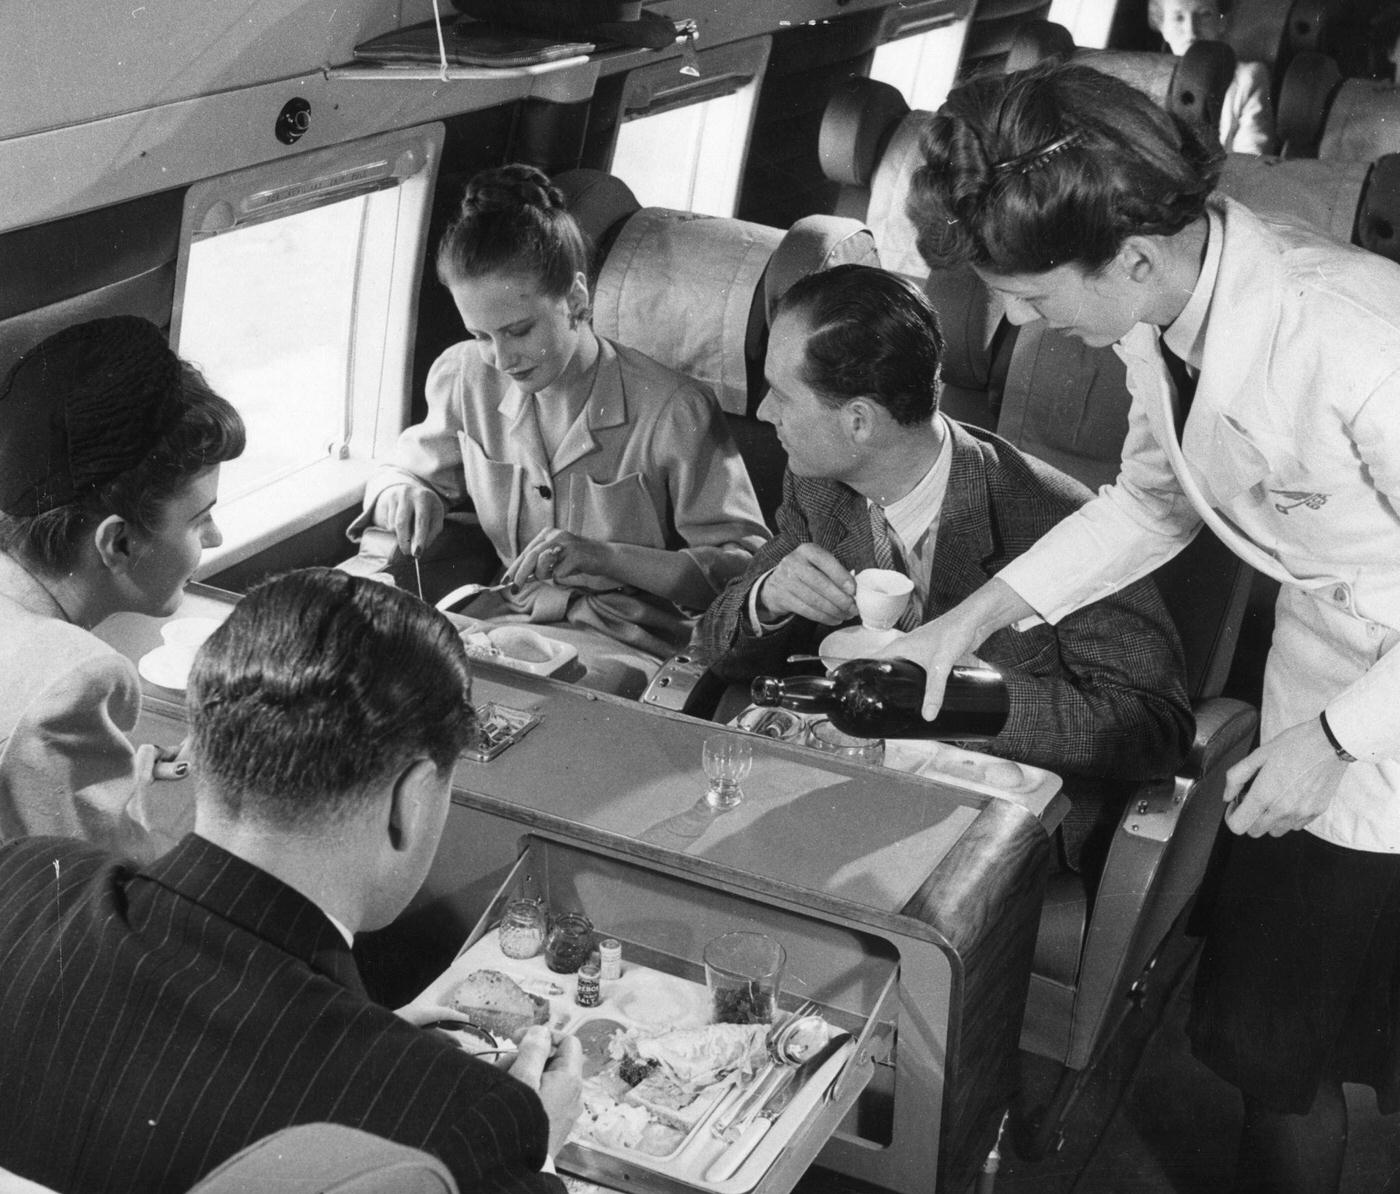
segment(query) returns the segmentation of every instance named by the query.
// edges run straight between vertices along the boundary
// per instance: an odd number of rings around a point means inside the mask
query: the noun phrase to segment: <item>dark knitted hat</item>
[[[163,435],[183,413],[180,361],[157,326],[139,317],[119,316],[74,325],[46,339],[19,359],[0,390],[0,511],[15,517],[32,517],[73,502],[139,464],[159,443]]]

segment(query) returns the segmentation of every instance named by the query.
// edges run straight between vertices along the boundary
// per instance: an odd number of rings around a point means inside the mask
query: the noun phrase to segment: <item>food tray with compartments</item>
[[[865,1087],[884,1043],[876,1038],[858,1041],[851,1033],[834,1029],[831,1044],[795,1075],[800,1085],[757,1145],[727,1179],[711,1182],[705,1175],[731,1144],[713,1133],[709,1127],[747,1089],[754,1076],[735,1074],[703,1089],[690,1108],[692,1121],[677,1144],[658,1155],[593,1139],[577,1128],[556,1159],[559,1170],[627,1190],[666,1191],[701,1190],[721,1194],[769,1193],[789,1189]],[[446,1005],[453,990],[474,970],[494,970],[509,976],[527,992],[549,1000],[551,1028],[567,1034],[584,1032],[586,1064],[598,1064],[599,1052],[616,1031],[634,1030],[645,1036],[675,1028],[701,1028],[711,1022],[710,1000],[705,985],[645,964],[624,960],[620,979],[602,980],[599,1005],[586,1008],[575,1003],[577,975],[550,972],[542,953],[526,960],[507,957],[501,950],[493,922],[463,948],[449,968],[425,990],[419,1000]],[[588,1029],[605,1022],[614,1028]]]

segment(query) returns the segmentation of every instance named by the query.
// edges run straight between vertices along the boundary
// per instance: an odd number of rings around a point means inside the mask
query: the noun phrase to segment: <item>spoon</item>
[[[727,1141],[735,1140],[773,1095],[777,1094],[801,1064],[828,1042],[831,1031],[830,1026],[820,1014],[799,1012],[792,1014],[769,1030],[765,1040],[769,1061],[746,1090],[725,1113],[717,1117],[711,1124],[711,1133]]]

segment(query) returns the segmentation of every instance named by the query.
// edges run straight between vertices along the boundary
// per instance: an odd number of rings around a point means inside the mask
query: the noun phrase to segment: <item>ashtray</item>
[[[462,757],[470,761],[487,762],[496,757],[540,723],[540,715],[494,702],[488,702],[476,708],[477,724],[474,735],[462,752]]]
[[[775,739],[789,741],[801,740],[805,727],[805,721],[802,716],[785,709],[755,706],[749,706],[731,723],[738,728],[750,733]]]

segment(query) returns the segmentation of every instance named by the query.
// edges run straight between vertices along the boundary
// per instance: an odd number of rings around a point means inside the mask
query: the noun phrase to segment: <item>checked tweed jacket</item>
[[[1171,772],[1189,746],[1194,725],[1183,681],[1183,661],[1177,634],[1154,586],[1147,580],[1087,607],[1051,626],[1041,623],[1022,632],[1008,628],[989,637],[977,654],[1005,672],[1011,712],[1001,732],[983,750],[1068,775],[1123,780],[1151,778]],[[951,469],[940,520],[924,622],[940,615],[975,590],[1090,496],[1082,485],[996,436],[949,420]],[[748,628],[747,605],[750,587],[802,541],[828,548],[851,571],[875,565],[867,500],[842,483],[787,474],[777,519],[778,533],[758,551],[746,572],[731,582],[707,612],[699,629],[700,646],[727,678],[745,679],[782,664],[788,653],[812,651],[831,628],[798,618],[761,637]]]

